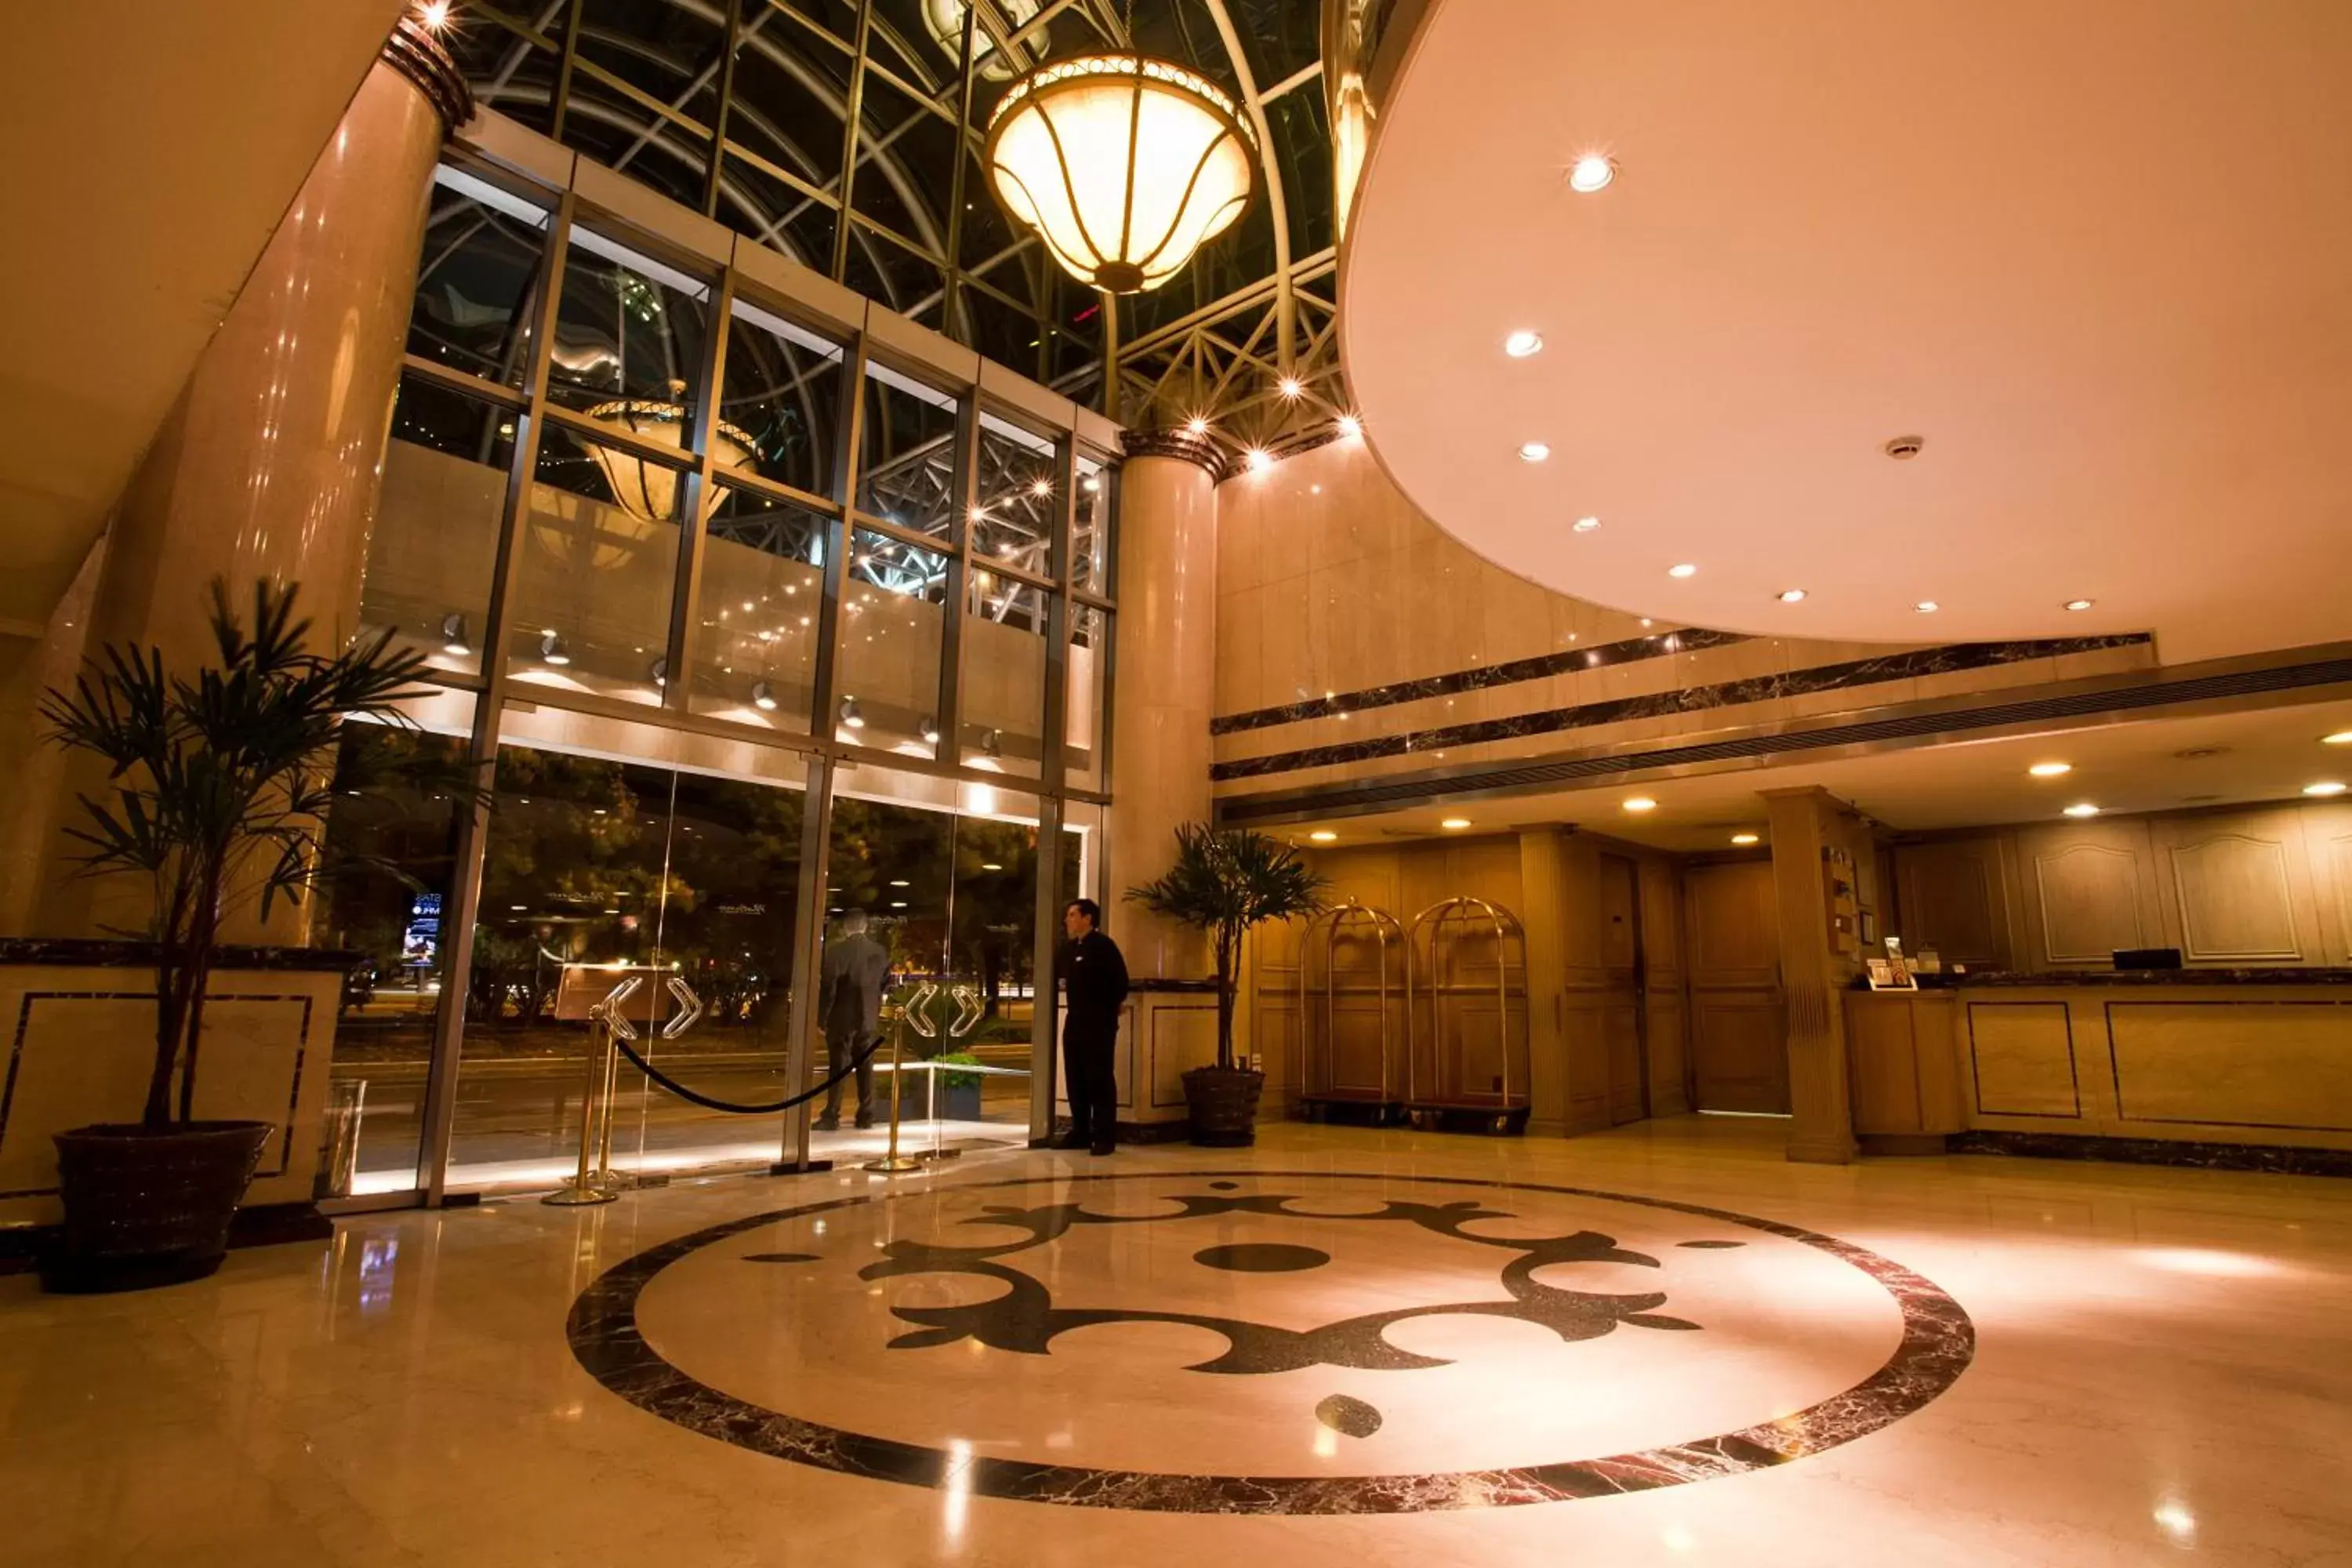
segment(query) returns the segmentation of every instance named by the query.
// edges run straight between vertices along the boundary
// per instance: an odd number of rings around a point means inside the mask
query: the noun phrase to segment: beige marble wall
[[[316,646],[334,646],[358,630],[361,586],[442,123],[419,89],[393,68],[378,63],[364,81],[160,431],[111,521],[88,629],[92,646],[110,641],[153,646],[184,672],[211,656],[206,584],[227,578],[235,604],[247,605],[257,576],[301,583]],[[144,898],[122,879],[71,880],[71,846],[51,836],[35,926],[47,935],[143,928]],[[236,937],[299,940],[297,918],[278,931],[236,929]],[[89,781],[73,766],[67,787]]]

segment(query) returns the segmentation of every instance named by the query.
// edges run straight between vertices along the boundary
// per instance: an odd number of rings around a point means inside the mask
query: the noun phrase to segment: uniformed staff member
[[[1113,1057],[1119,1012],[1130,986],[1120,949],[1098,929],[1099,907],[1093,900],[1078,899],[1066,906],[1064,916],[1066,937],[1055,965],[1065,991],[1063,1062],[1066,1090],[1072,1114],[1072,1132],[1057,1145],[1071,1151],[1084,1146],[1098,1156],[1114,1152],[1117,1100]]]
[[[843,921],[843,936],[824,950],[817,997],[831,1071],[837,1073],[878,1034],[881,993],[889,970],[888,951],[868,935],[868,919],[864,910],[853,910]],[[857,1089],[856,1127],[868,1128],[875,1124],[874,1070],[870,1056],[858,1060],[855,1074]],[[814,1124],[817,1131],[837,1131],[844,1086],[837,1077],[830,1085],[823,1110]]]

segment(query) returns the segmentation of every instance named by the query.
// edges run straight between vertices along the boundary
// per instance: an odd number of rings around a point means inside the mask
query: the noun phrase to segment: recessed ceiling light
[[[2322,743],[2333,745],[2352,744],[2352,730],[2333,732],[2321,737]]]
[[[1522,444],[1517,452],[1523,460],[1532,463],[1538,463],[1548,459],[1551,450],[1546,443],[1531,441]]]
[[[2096,805],[2085,802],[2071,805],[2063,809],[2063,814],[2071,817],[2086,818],[2099,815],[2101,808]]]
[[[1667,569],[1667,575],[1673,578],[1683,579],[1694,576],[1697,569],[1695,564],[1685,563],[1674,565]]]
[[[1540,352],[1543,346],[1543,341],[1540,335],[1531,331],[1521,330],[1511,332],[1507,336],[1504,345],[1507,354],[1514,358],[1526,358]]]
[[[1295,399],[1302,395],[1305,389],[1302,382],[1295,377],[1285,376],[1277,382],[1277,390],[1280,395],[1286,399]]]
[[[1469,819],[1462,817],[1448,817],[1442,820],[1440,826],[1447,830],[1460,830],[1469,828],[1472,825]]]
[[[2093,607],[2095,601],[2087,598],[2076,598],[2065,602],[2063,607],[2069,612],[2085,611]]]
[[[1807,591],[1801,588],[1783,589],[1777,596],[1779,601],[1785,604],[1794,604],[1803,601],[1807,596]]]
[[[1651,797],[1637,795],[1626,799],[1622,803],[1623,810],[1641,814],[1656,808],[1657,802]]]
[[[1360,417],[1351,414],[1340,416],[1336,422],[1336,427],[1340,438],[1350,440],[1358,438],[1362,435],[1362,426]]]
[[[1601,527],[1601,520],[1596,516],[1585,516],[1578,519],[1572,525],[1572,531],[1581,533],[1593,531]]]
[[[1253,447],[1245,455],[1244,462],[1248,470],[1254,473],[1263,472],[1269,468],[1273,460],[1271,455],[1264,448]]]
[[[2305,785],[2303,792],[2305,795],[2323,797],[2343,794],[2347,788],[2346,784],[2336,781],[2323,781]]]
[[[1587,153],[1578,158],[1571,167],[1569,177],[1570,188],[1580,194],[1593,194],[1608,186],[1615,177],[1615,163],[1609,157],[1597,153]]]
[[[1914,608],[1916,612],[1924,614],[1936,613],[1939,608],[1938,602],[1932,600],[1923,600],[1915,603]]]
[[[1335,842],[1339,836],[1334,830],[1314,830],[1308,836],[1311,841],[1321,843]]]
[[[1756,845],[1760,842],[1760,836],[1753,832],[1742,832],[1732,835],[1730,841],[1734,846],[1745,847]]]
[[[1184,434],[1197,439],[1207,436],[1210,429],[1210,423],[1205,417],[1195,416],[1187,421],[1182,428]]]
[[[2039,763],[2030,766],[2028,771],[2031,775],[2036,777],[2057,777],[2071,772],[2071,763],[2054,761]]]
[[[894,879],[887,884],[893,888],[904,889],[910,886],[910,882],[906,879]]]

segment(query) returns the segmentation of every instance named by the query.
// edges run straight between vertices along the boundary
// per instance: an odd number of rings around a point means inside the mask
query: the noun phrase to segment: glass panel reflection
[[[1103,736],[1111,616],[1092,605],[1072,604],[1069,610],[1064,766],[1066,785],[1074,789],[1101,790],[1104,777]]]
[[[679,534],[676,524],[685,477],[624,450],[550,430],[543,443],[522,535],[508,652],[515,680],[540,687],[602,695],[650,704],[659,703],[667,675],[665,659]]]
[[[402,382],[383,463],[378,513],[370,539],[361,605],[362,629],[394,628],[397,644],[420,653],[436,668],[467,674],[478,672],[513,446],[513,412],[411,375]]]
[[[1055,486],[1055,443],[984,411],[980,416],[976,495],[977,504],[971,519],[971,546],[974,557],[1000,563],[1035,577],[1050,578],[1054,575],[1053,552],[1061,510]]]
[[[646,439],[660,439],[652,426],[667,427],[674,438],[683,428],[689,388],[702,361],[709,284],[586,228],[575,226],[571,232],[550,374],[550,395],[559,402],[618,425],[633,421]]]
[[[943,721],[937,710],[949,564],[947,557],[870,531],[856,530],[854,535],[840,618],[840,697],[833,721],[835,738],[845,742],[890,750],[915,756],[936,756]]]
[[[1039,775],[1044,751],[1042,724],[1048,646],[1046,594],[1036,587],[975,568],[971,574],[972,608],[965,622],[961,760],[969,766],[1033,778]]]
[[[751,468],[764,478],[818,496],[835,494],[835,447],[841,395],[842,348],[755,305],[738,301],[727,350],[720,414],[723,420],[745,433],[751,451]]]
[[[528,372],[532,317],[549,216],[545,210],[462,171],[444,165],[436,171],[407,346],[408,352],[483,379],[520,387]]]
[[[1074,587],[1108,597],[1112,589],[1109,559],[1114,476],[1102,464],[1080,451],[1075,464],[1078,490],[1076,504],[1069,579]]]
[[[868,363],[856,506],[867,513],[898,528],[947,539],[950,533],[957,399],[878,363]]]
[[[694,658],[690,710],[799,734],[809,732],[824,555],[834,521],[811,510],[748,491],[723,489],[708,526],[703,569],[702,605],[692,632]]]

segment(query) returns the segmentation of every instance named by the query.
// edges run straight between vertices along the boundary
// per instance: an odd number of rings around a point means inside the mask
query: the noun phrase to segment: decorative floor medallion
[[[733,1445],[825,1469],[982,1496],[1076,1506],[1227,1513],[1401,1512],[1566,1500],[1675,1485],[1786,1463],[1864,1436],[1916,1410],[1951,1385],[1973,1357],[1974,1329],[1958,1303],[1918,1274],[1853,1244],[1769,1220],[1641,1194],[1466,1178],[1243,1171],[1024,1178],[836,1199],[730,1220],[656,1247],[610,1269],[574,1302],[569,1333],[575,1356],[606,1388],[656,1415]],[[1640,1441],[1685,1410],[1732,1424],[1704,1436]],[[1519,1457],[1511,1447],[1615,1437],[1639,1446]],[[1116,1450],[1122,1462],[1082,1463],[1086,1441]],[[1098,1419],[1083,1441],[1066,1428],[1072,1409]]]

